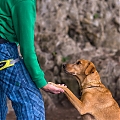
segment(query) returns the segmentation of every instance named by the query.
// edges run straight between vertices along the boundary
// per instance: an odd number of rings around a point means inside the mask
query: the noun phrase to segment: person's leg
[[[18,62],[13,66],[8,68],[1,71],[0,72],[0,84],[2,87],[2,88],[8,97],[12,102],[12,105],[14,109],[15,113],[17,117],[17,120],[45,120],[45,116],[44,103],[40,91],[36,86],[33,81],[32,81],[30,76],[24,65],[23,61],[22,60]],[[15,45],[11,45],[11,44],[7,46],[7,50],[4,50],[8,52],[7,54],[11,57],[13,58],[17,58],[19,56],[13,55],[16,53],[16,49]]]
[[[7,97],[4,91],[6,90],[4,89],[7,89],[5,84],[3,83],[2,78],[3,75],[1,74],[4,72],[0,71],[0,120],[6,120],[7,110],[8,112],[7,103]],[[4,58],[7,54],[4,53],[5,49],[5,44],[0,44],[0,61],[5,60]]]
[[[0,120],[6,120],[7,110],[8,110],[7,107],[7,100],[6,96],[1,87],[0,85]]]
[[[8,95],[11,100],[12,100],[12,104],[15,111],[16,115],[18,119],[19,120],[45,120],[44,105],[43,101],[42,96],[39,89],[37,89],[35,85],[31,79],[25,67],[24,66],[23,62],[22,61],[20,62],[16,65],[17,71],[17,73],[19,73],[16,79],[19,83],[17,83],[17,86],[20,86],[20,89],[19,89],[14,92],[13,92],[9,95]]]
[[[32,81],[27,71],[24,66],[22,61],[16,63],[16,65],[5,70],[3,77],[0,80],[4,82],[2,83],[4,92],[7,94],[8,98],[12,101],[12,105],[14,109],[15,113],[17,117],[17,120],[45,120],[44,105],[41,93],[40,93],[39,89],[37,89],[35,85]],[[0,120],[2,120],[1,118]],[[6,88],[8,89],[5,89]]]

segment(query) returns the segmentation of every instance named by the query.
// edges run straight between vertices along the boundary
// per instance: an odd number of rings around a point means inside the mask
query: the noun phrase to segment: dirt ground
[[[80,116],[78,112],[75,108],[71,107],[73,108],[66,108],[60,107],[54,111],[48,110],[46,112],[46,120],[80,120],[81,117]],[[7,115],[7,119],[5,120],[16,120],[15,117],[15,116],[14,112],[12,112]]]

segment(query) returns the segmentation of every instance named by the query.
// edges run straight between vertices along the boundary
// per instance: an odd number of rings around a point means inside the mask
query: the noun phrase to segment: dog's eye
[[[76,62],[77,66],[78,65],[82,63],[79,61]]]

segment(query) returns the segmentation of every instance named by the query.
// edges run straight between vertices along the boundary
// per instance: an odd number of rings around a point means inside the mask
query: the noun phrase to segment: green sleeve
[[[13,6],[11,12],[12,10],[12,18],[14,27],[18,41],[18,42],[20,45],[20,51],[24,61],[26,67],[30,74],[32,79],[36,84],[38,88],[41,88],[47,84],[47,83],[44,77],[44,73],[41,69],[38,62],[35,50],[34,43],[34,28],[36,16],[36,5],[34,1],[30,0],[27,0],[19,2]]]

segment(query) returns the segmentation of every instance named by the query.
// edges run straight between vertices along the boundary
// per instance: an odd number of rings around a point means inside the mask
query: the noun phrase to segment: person
[[[47,82],[44,76],[44,73],[39,64],[37,60],[37,56],[35,51],[34,42],[34,31],[36,16],[36,1],[34,0],[0,0],[0,120],[4,120],[6,119],[7,111],[7,97],[11,100],[17,119],[18,120],[45,120],[45,115],[44,104],[42,96],[40,92],[40,89],[44,90],[44,91],[53,93],[54,94],[60,94],[58,93],[64,92],[64,90],[60,88],[58,88],[48,83]],[[23,58],[22,60],[19,56],[18,50],[17,46],[19,45],[20,47],[20,52]]]

